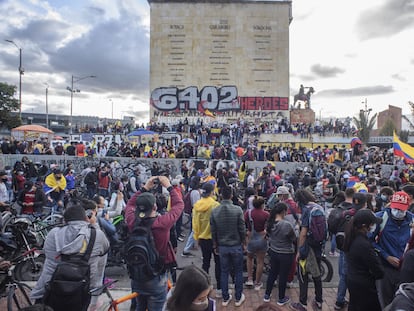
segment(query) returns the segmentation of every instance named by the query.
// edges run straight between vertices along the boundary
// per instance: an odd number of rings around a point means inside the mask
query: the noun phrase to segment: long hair
[[[183,270],[179,276],[176,284],[174,288],[171,296],[167,302],[167,310],[172,311],[189,311],[192,303],[198,296],[202,292],[207,289],[211,287],[210,279],[209,275],[203,270],[193,265],[191,265]]]
[[[313,194],[309,191],[305,189],[300,189],[295,192],[295,197],[298,204],[302,207],[302,206],[307,204],[310,202],[315,202],[316,200]]]
[[[271,209],[270,214],[268,222],[267,229],[266,229],[268,233],[271,232],[273,226],[275,222],[275,219],[276,215],[280,214],[287,211],[288,207],[286,203],[284,202],[279,202],[277,203],[276,203],[272,210]]]

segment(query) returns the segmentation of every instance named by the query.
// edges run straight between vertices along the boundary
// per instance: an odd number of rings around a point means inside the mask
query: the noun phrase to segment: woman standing
[[[287,212],[288,206],[283,202],[278,202],[271,211],[267,229],[269,240],[269,253],[271,261],[271,269],[268,276],[265,295],[264,296],[264,302],[269,302],[275,280],[279,277],[279,295],[277,303],[280,307],[286,304],[291,300],[285,294],[288,275],[294,259],[296,235],[292,224],[284,218]]]
[[[368,232],[373,232],[378,224],[382,223],[382,219],[375,216],[371,210],[367,209],[360,209],[354,216],[348,224],[345,230],[345,234],[344,249],[348,266],[347,282],[348,288],[350,294],[349,311],[363,311],[368,310],[372,311],[381,310],[376,288],[375,281],[382,278],[384,274],[384,270],[382,266],[379,258],[367,236]]]
[[[245,285],[251,287],[254,285],[255,290],[260,290],[263,285],[261,281],[264,263],[264,259],[268,246],[266,238],[266,224],[269,218],[269,212],[264,210],[264,198],[255,196],[253,200],[253,208],[246,211],[244,216],[248,231],[247,258],[247,265],[248,279]],[[253,281],[253,262],[255,255],[257,264],[255,283]]]
[[[215,311],[215,301],[209,298],[209,294],[212,289],[210,282],[210,279],[207,273],[201,269],[193,265],[184,269],[179,276],[176,284],[167,295],[167,301],[162,311]]]

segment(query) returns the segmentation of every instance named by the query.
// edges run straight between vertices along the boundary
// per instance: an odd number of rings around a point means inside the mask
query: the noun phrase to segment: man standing
[[[242,305],[245,300],[245,296],[243,293],[243,254],[245,246],[246,229],[242,210],[239,206],[232,204],[232,188],[228,186],[222,187],[222,195],[223,199],[219,207],[213,210],[210,221],[214,250],[219,253],[221,270],[221,284],[223,300],[222,305],[226,307],[233,298],[229,293],[228,288],[228,279],[230,270],[233,269],[235,273],[235,306],[238,307]]]
[[[385,273],[383,278],[377,281],[377,289],[380,302],[382,309],[392,302],[395,293],[398,288],[400,281],[400,273],[399,271],[401,259],[403,256],[405,248],[410,238],[410,231],[413,220],[413,214],[407,210],[410,203],[409,195],[403,191],[399,191],[394,194],[391,199],[390,207],[386,207],[383,211],[376,213],[376,216],[383,219],[381,225],[377,227],[372,237],[373,244],[383,262],[384,269]]]
[[[66,187],[66,179],[63,177],[62,172],[59,168],[55,168],[52,173],[47,176],[45,180],[44,190],[46,194],[47,193],[48,193],[48,197],[52,200],[54,205],[56,205],[55,209],[56,208],[59,209],[64,207],[63,201]]]
[[[98,174],[98,194],[102,196],[106,199],[109,198],[109,189],[110,183],[112,180],[112,178],[110,174],[110,166],[108,165],[104,165],[101,169]]]
[[[175,254],[170,242],[170,231],[184,209],[184,202],[177,192],[173,188],[168,178],[164,176],[152,176],[147,182],[138,192],[134,194],[128,202],[125,211],[126,221],[130,232],[132,233],[137,221],[142,226],[152,223],[151,228],[153,236],[155,247],[163,261],[165,267],[171,266],[175,261]],[[139,293],[137,300],[137,311],[161,311],[166,300],[167,290],[167,274],[165,268],[161,273],[148,281],[132,280],[132,291]],[[170,193],[171,201],[171,211],[161,215],[157,212],[157,208],[155,196],[148,191],[152,190],[156,184],[153,182],[158,179],[160,184]]]
[[[214,255],[215,267],[215,275],[217,286],[217,296],[220,296],[221,291],[220,266],[219,256],[213,252],[213,243],[210,224],[210,219],[212,211],[218,206],[221,205],[213,198],[214,192],[214,185],[210,183],[205,183],[202,188],[202,197],[194,204],[193,211],[192,225],[193,231],[194,239],[197,240],[202,252],[203,263],[202,268],[207,274],[209,273],[210,263],[212,254]]]

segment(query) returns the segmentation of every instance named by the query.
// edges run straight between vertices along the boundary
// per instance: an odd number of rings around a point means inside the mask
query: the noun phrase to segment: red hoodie
[[[168,264],[176,262],[175,255],[170,242],[170,230],[180,216],[184,208],[184,204],[183,200],[176,190],[170,190],[171,202],[171,210],[163,215],[159,215],[155,220],[151,228],[153,233],[155,244],[160,256],[164,258],[164,263]],[[138,191],[128,200],[125,210],[125,216],[129,231],[130,233],[133,229],[135,224],[136,214],[135,216],[136,206],[136,198],[142,192]]]

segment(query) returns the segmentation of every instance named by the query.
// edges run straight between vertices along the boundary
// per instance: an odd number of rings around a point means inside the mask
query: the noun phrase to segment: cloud
[[[401,75],[397,73],[394,74],[390,76],[394,79],[402,82],[406,81],[406,78]]]
[[[320,64],[314,64],[316,65],[312,65],[311,70],[312,73],[321,78],[327,78],[336,77],[337,75],[345,72],[345,69],[344,69],[337,67],[324,66]]]
[[[365,96],[370,96],[375,95],[388,94],[394,92],[393,86],[386,86],[378,85],[376,86],[370,86],[354,88],[344,89],[333,89],[323,90],[318,92],[313,96],[322,97],[342,97]]]
[[[371,8],[361,13],[356,23],[356,32],[361,40],[366,40],[384,37],[389,37],[399,33],[409,28],[414,26],[414,0],[388,0],[381,6]]]

